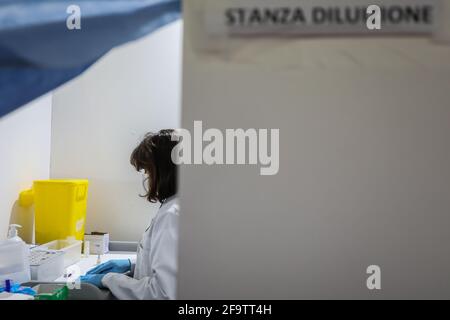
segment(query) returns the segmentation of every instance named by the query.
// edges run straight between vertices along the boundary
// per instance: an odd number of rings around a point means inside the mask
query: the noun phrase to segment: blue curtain
[[[82,73],[112,48],[144,36],[169,23],[179,19],[181,12],[180,0],[53,0],[0,0],[0,117],[59,86]],[[81,29],[68,29],[66,22],[71,13],[66,9],[74,3],[80,7]]]

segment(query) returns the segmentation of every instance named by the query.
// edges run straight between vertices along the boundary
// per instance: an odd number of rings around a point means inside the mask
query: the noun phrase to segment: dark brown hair
[[[170,129],[162,130],[157,133],[150,133],[146,134],[143,140],[133,151],[130,158],[130,163],[139,171],[144,170],[147,176],[144,183],[147,193],[141,196],[153,203],[158,202],[162,202],[166,199],[176,194],[177,190],[177,175],[178,167],[173,162],[171,158],[172,149],[177,145],[178,141],[172,141],[171,137],[174,130]]]

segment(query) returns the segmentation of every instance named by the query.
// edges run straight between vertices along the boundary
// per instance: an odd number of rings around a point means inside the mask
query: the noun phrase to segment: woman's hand
[[[131,270],[131,263],[129,259],[120,259],[116,260],[111,260],[101,264],[87,272],[86,275],[100,275],[110,273],[123,273],[127,272]]]

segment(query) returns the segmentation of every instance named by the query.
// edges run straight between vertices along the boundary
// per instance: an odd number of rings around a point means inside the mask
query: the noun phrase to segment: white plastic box
[[[53,281],[60,277],[64,274],[64,256],[65,256],[64,252],[51,250],[40,250],[36,248],[30,251],[30,259],[31,279],[39,281]]]
[[[76,263],[81,260],[81,255],[82,241],[78,240],[70,239],[65,240],[57,240],[49,242],[38,247],[38,249],[46,250],[46,249],[50,250],[54,250],[64,252],[64,267],[66,268]]]
[[[3,241],[0,241],[0,286],[3,286],[5,280],[11,280],[16,283],[21,283],[26,282],[30,280],[30,267],[28,258],[29,250],[28,246],[22,242],[18,242],[7,240]]]

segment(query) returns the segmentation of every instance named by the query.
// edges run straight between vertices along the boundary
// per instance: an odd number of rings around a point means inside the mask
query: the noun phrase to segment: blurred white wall
[[[277,176],[260,176],[258,166],[184,166],[181,173],[181,228],[179,274],[179,299],[200,299],[403,298],[450,298],[450,103],[450,47],[434,45],[429,39],[407,38],[384,39],[380,38],[289,39],[267,40],[246,39],[243,43],[225,43],[225,55],[203,55],[192,48],[205,28],[195,11],[201,11],[201,1],[185,1],[184,23],[185,29],[183,100],[183,127],[192,128],[194,120],[203,120],[204,128],[280,128],[280,170]],[[381,266],[382,291],[369,291],[366,286],[366,267],[373,264]]]
[[[51,178],[87,178],[91,182],[88,197],[87,231],[106,231],[111,233],[112,240],[138,240],[158,207],[137,196],[143,193],[142,176],[133,169],[129,163],[130,154],[146,132],[167,128],[180,127],[181,36],[182,22],[176,22],[144,38],[116,49],[103,58],[84,74],[55,92],[53,103],[51,170]]]
[[[49,179],[51,131],[51,116],[52,98],[51,93],[41,97],[0,119],[0,240],[6,239],[8,226],[11,223],[17,223],[24,226],[19,235],[26,241],[31,243],[33,230],[33,217],[32,210],[20,208],[16,203],[20,191],[31,188],[33,180]]]

